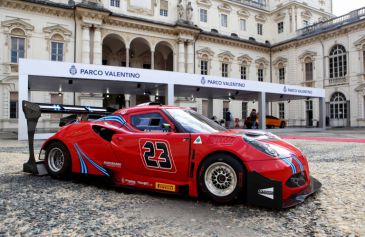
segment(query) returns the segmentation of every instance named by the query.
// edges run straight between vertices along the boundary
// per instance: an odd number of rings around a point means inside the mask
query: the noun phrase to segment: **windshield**
[[[189,133],[213,133],[226,130],[226,129],[215,122],[200,114],[192,110],[174,109],[166,109],[167,113],[168,113]]]

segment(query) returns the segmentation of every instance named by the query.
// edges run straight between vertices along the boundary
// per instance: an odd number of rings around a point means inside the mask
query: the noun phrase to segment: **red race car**
[[[310,176],[308,162],[305,156],[299,149],[270,133],[260,131],[244,130],[227,130],[213,121],[188,108],[156,105],[146,105],[120,110],[94,121],[77,121],[70,125],[63,127],[43,144],[41,154],[42,159],[49,174],[54,177],[61,178],[73,173],[108,176],[116,185],[176,193],[185,193],[194,198],[202,194],[219,203],[228,203],[238,199],[243,200],[250,204],[272,208],[284,208],[293,206],[304,201],[306,197],[319,190],[321,186],[320,182]]]

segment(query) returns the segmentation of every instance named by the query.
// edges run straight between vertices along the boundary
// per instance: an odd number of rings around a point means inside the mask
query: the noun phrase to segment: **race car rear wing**
[[[22,102],[22,106],[25,117],[27,121],[28,139],[29,151],[29,160],[23,164],[23,171],[37,175],[40,174],[41,176],[44,172],[44,168],[43,165],[37,163],[35,159],[34,152],[34,136],[37,124],[40,117],[42,113],[49,113],[72,114],[83,114],[104,115],[108,115],[115,111],[114,110],[100,107],[86,106],[78,106],[57,104],[35,103],[23,100]]]

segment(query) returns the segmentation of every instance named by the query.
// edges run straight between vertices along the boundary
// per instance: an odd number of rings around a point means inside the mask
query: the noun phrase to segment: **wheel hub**
[[[211,164],[207,169],[207,170],[205,174],[205,182],[206,186],[211,193],[217,196],[226,196],[232,193],[235,189],[237,185],[237,177],[235,172],[231,166],[223,162],[218,162]]]

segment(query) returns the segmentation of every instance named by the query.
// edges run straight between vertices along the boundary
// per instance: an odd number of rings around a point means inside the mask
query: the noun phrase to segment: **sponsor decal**
[[[195,139],[194,144],[202,144],[202,140],[200,136],[199,136]]]
[[[137,182],[134,180],[132,180],[123,178],[121,179],[122,183],[123,183],[127,185],[134,185],[132,186],[136,185]]]
[[[274,199],[274,187],[269,187],[271,188],[260,189],[258,190],[258,194],[265,197],[272,199]]]
[[[286,86],[284,86],[283,91],[286,92],[287,92],[287,90]]]
[[[156,182],[155,185],[155,189],[166,191],[173,192],[175,192],[176,188],[176,186],[172,184],[169,184]]]
[[[104,165],[107,166],[117,168],[121,168],[122,164],[118,162],[116,162],[104,161]]]
[[[137,181],[138,186],[139,185],[152,187],[153,185],[150,183],[149,182]]]
[[[76,65],[72,65],[69,70],[69,72],[72,76],[73,75],[77,74],[77,70],[75,66]]]

